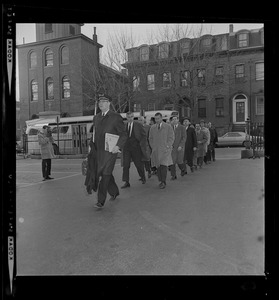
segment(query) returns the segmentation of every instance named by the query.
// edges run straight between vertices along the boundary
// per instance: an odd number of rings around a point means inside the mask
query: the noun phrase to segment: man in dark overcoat
[[[141,180],[144,185],[146,180],[144,168],[144,164],[143,160],[146,158],[147,144],[146,133],[142,124],[134,120],[134,116],[133,112],[127,112],[126,115],[127,119],[127,123],[125,126],[127,133],[127,139],[124,145],[123,150],[123,173],[122,180],[126,183],[120,188],[125,188],[130,187],[129,176],[129,171],[131,162],[131,158],[132,159],[136,167]]]
[[[181,171],[181,176],[184,176],[186,167],[184,161],[184,150],[186,139],[186,134],[185,127],[180,124],[177,116],[173,116],[170,120],[171,120],[171,125],[174,131],[174,140],[172,152],[172,157],[173,163],[170,167],[171,175],[171,180],[173,180],[177,179],[176,172],[176,163]]]
[[[143,157],[144,165],[145,169],[148,174],[148,178],[151,178],[151,157],[150,159],[151,153],[151,148],[149,144],[149,133],[151,126],[146,123],[146,117],[142,116],[141,115],[138,119],[138,121],[142,124],[146,134],[146,145],[147,149],[146,150],[146,154],[144,158]]]
[[[190,126],[191,122],[190,123],[190,119],[186,118],[183,121],[183,125],[185,126],[186,134],[186,138],[184,154],[185,169],[185,173],[187,173],[186,167],[186,163],[187,163],[191,170],[192,173],[194,169],[193,166],[193,161],[194,151],[197,150],[197,140],[196,136],[195,129]]]
[[[95,144],[97,159],[97,174],[98,178],[101,177],[101,179],[98,185],[98,191],[97,193],[98,201],[94,207],[99,208],[99,209],[103,207],[106,199],[107,191],[111,196],[110,200],[114,200],[119,194],[119,189],[115,182],[114,176],[112,174],[115,165],[117,154],[123,147],[125,143],[127,138],[127,134],[125,130],[125,126],[121,115],[117,113],[110,110],[110,106],[111,98],[106,95],[101,95],[99,98],[99,107],[101,111],[93,119],[93,132],[94,136],[93,139]],[[118,140],[111,153],[105,149],[105,134],[107,133],[117,135],[119,136]]]
[[[211,139],[210,140],[210,148],[212,160],[215,161],[215,150],[216,144],[218,141],[218,135],[216,130],[215,127],[212,126],[211,122],[208,122],[208,128],[210,132]]]

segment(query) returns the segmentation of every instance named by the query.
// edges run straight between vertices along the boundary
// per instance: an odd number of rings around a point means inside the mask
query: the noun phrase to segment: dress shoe
[[[115,200],[118,195],[119,197],[119,193],[117,193],[117,194],[110,197],[109,201],[114,201]]]
[[[188,171],[184,170],[182,171],[181,172],[181,176],[183,176],[187,174],[187,172]]]
[[[171,180],[176,180],[177,178],[177,176],[173,176],[172,175]]]
[[[142,184],[144,184],[146,183],[146,179],[144,177],[142,180],[141,178]]]
[[[104,205],[98,202],[93,206],[98,209],[102,209],[104,206]]]
[[[123,189],[129,187],[130,187],[130,186],[129,182],[125,182],[125,183],[121,188]]]
[[[159,186],[160,189],[164,189],[166,186],[167,185],[163,182],[161,182],[161,184]]]
[[[54,179],[54,178],[48,176],[48,177],[45,178],[48,180]]]

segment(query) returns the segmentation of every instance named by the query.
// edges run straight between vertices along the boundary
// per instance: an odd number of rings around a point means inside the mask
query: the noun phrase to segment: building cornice
[[[47,44],[59,42],[67,40],[69,40],[81,38],[87,41],[100,48],[101,48],[104,46],[98,43],[97,43],[83,34],[77,34],[75,35],[67,36],[58,38],[50,39],[42,41],[36,42],[32,42],[30,43],[17,45],[16,48],[21,49],[19,48],[23,48],[34,47],[35,46]]]

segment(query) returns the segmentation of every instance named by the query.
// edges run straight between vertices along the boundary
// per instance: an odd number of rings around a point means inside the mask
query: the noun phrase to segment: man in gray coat
[[[152,125],[149,136],[149,142],[152,149],[151,158],[151,164],[157,168],[157,172],[158,178],[160,182],[159,186],[162,190],[166,187],[167,167],[173,164],[171,153],[174,140],[174,132],[171,126],[162,121],[162,114],[158,112],[155,115],[155,120],[156,124]]]

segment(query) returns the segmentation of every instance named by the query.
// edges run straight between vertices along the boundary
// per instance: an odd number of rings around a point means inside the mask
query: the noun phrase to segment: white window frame
[[[171,72],[164,72],[162,76],[163,76],[163,88],[170,88],[171,86]],[[166,84],[167,83],[169,84]]]
[[[235,66],[235,77],[236,79],[243,78],[244,78],[245,74],[245,65],[243,64],[238,64],[236,65]],[[237,67],[239,67],[242,66],[243,68],[243,72],[241,73],[237,73]],[[242,75],[242,76],[239,75],[243,74]]]
[[[140,53],[140,61],[145,61],[149,60],[149,47],[147,46],[143,46],[139,49]]]
[[[255,114],[261,116],[259,115],[264,115],[264,95],[256,95],[255,100],[256,104],[255,102]],[[258,112],[258,98],[263,98],[263,112]]]
[[[238,41],[238,46],[239,48],[248,47],[249,45],[249,37],[247,32],[242,32],[244,33],[239,33],[237,37]],[[246,37],[245,39],[241,37],[245,35]]]
[[[183,70],[185,71],[181,71],[181,86],[187,87],[188,85],[189,87],[190,77],[190,71],[188,70]]]
[[[135,91],[139,90],[140,78],[139,76],[133,76],[133,91]]]
[[[37,53],[35,51],[31,51],[29,55],[29,68],[32,69],[37,67]]]
[[[258,61],[260,62],[256,62],[255,65],[255,75],[256,81],[263,80],[264,80],[264,62],[262,61]],[[259,65],[263,65],[262,71],[259,72],[257,69],[258,64]]]
[[[158,51],[158,55],[159,59],[161,59],[168,58],[169,56],[170,47],[169,43],[164,42],[164,43],[159,44],[158,47],[159,47]]]
[[[153,74],[148,74],[147,77],[147,90],[155,90],[155,75]]]

